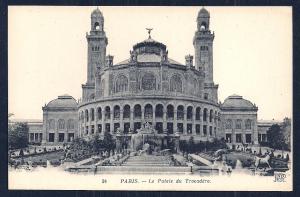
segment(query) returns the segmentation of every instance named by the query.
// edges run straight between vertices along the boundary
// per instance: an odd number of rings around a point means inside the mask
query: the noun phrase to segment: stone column
[[[114,119],[114,110],[112,107],[110,117],[110,133],[113,133],[114,131],[114,123],[113,125]]]
[[[200,110],[200,136],[204,136],[203,129],[203,115]]]
[[[124,126],[123,117],[123,109],[120,109],[120,129],[123,133],[124,130]]]
[[[156,122],[155,111],[155,106],[153,109],[152,121],[152,125],[154,129],[155,127]]]
[[[64,142],[67,142],[68,138],[68,128],[64,133]]]
[[[57,143],[58,141],[58,132],[59,134],[58,129],[58,120],[55,120],[55,130],[54,134],[55,132],[54,136],[55,134],[54,139],[54,143]]]
[[[177,130],[177,110],[178,109],[174,110],[174,115],[173,128],[173,130],[174,134]]]
[[[105,131],[105,109],[102,108],[102,118],[101,122],[102,126],[102,133],[101,131],[102,135],[103,135]]]
[[[130,109],[130,130],[133,130],[134,128],[134,119],[133,121],[134,110],[132,109]]]
[[[142,108],[141,111],[142,112],[141,117],[141,122],[142,124],[145,123],[144,112],[144,108]]]
[[[43,127],[42,134],[43,132],[42,139],[42,144],[46,143],[48,140],[47,141],[48,137],[48,117],[46,113],[44,111],[43,116]]]
[[[184,110],[184,115],[183,128],[183,132],[185,136],[187,133],[187,111],[185,107]]]
[[[163,114],[163,130],[164,132],[167,128],[167,111],[168,110],[164,109]]]
[[[257,117],[254,117],[256,118],[252,120],[254,121],[250,121],[254,123],[250,125],[252,126],[251,127],[253,132],[251,133],[253,133],[251,137],[252,137],[252,140],[254,144],[258,144],[259,143],[258,140],[258,136],[257,121]]]
[[[194,106],[193,110],[192,114],[193,112],[192,123],[192,134],[195,135],[196,135],[196,124],[195,126],[196,120],[196,109]]]

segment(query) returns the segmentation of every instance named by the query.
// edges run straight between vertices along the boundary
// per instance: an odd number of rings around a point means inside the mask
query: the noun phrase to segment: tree
[[[103,147],[106,151],[111,152],[109,151],[114,150],[115,146],[115,142],[112,136],[109,132],[105,132],[104,134],[103,143]]]
[[[207,142],[210,144],[209,147],[210,150],[215,150],[213,151],[221,149],[226,149],[227,147],[226,143],[224,138],[218,139],[214,138],[212,142]]]
[[[288,118],[284,118],[282,128],[282,133],[283,133],[286,146],[286,149],[291,150],[291,119]]]
[[[195,143],[194,140],[193,136],[191,136],[188,141],[188,153],[190,153],[194,152]]]
[[[186,140],[180,140],[179,143],[179,147],[183,154],[186,152],[187,148],[187,144]]]
[[[28,123],[17,123],[15,124],[10,124],[8,127],[8,144],[10,148],[11,149],[15,149],[24,148],[28,146],[28,136],[29,128],[27,124]]]
[[[283,134],[282,130],[279,125],[275,124],[268,129],[267,134],[267,138],[269,142],[269,146],[274,149],[279,149],[284,150],[282,149],[287,149],[288,146],[287,146],[284,135]]]
[[[103,145],[101,140],[100,139],[99,135],[97,135],[99,134],[95,135],[91,141],[91,147],[93,151],[94,152],[100,153],[99,152],[99,151]]]

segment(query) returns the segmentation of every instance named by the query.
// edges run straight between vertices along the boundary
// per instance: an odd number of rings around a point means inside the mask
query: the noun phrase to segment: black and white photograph
[[[8,189],[93,190],[111,190],[210,191],[226,190],[271,191],[292,191],[293,187],[292,82],[292,7],[286,6],[245,7],[183,6],[132,7],[110,6],[8,6]]]

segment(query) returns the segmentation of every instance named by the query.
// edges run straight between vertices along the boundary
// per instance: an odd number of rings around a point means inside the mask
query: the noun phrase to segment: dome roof
[[[159,51],[159,54],[161,50],[164,51],[166,50],[166,45],[155,40],[150,37],[149,38],[143,41],[138,43],[133,46],[133,50],[137,52],[138,54],[141,53],[152,53],[157,51],[155,50],[156,48],[158,53]]]
[[[75,99],[72,96],[65,94],[64,95],[58,96],[58,98],[51,101],[47,104],[47,107],[54,108],[67,108],[65,107],[70,108],[77,107],[77,103]]]
[[[101,12],[98,7],[94,10],[93,11],[91,14],[91,17],[103,17],[102,13]]]
[[[257,107],[249,101],[245,99],[242,98],[244,97],[237,95],[232,95],[228,97],[227,97],[222,105],[222,108],[231,108],[238,109],[257,109]]]
[[[198,18],[201,17],[209,17],[210,15],[208,11],[203,7],[203,9],[202,7],[198,13]]]
[[[137,62],[146,63],[160,63],[161,61],[161,56],[154,54],[141,54],[137,55]],[[182,65],[182,64],[170,58],[168,58],[168,62],[171,64]],[[127,59],[123,61],[116,64],[117,65],[121,65],[128,64],[130,63],[130,59]]]
[[[160,63],[161,61],[161,55],[162,53],[167,54],[166,45],[151,38],[151,36],[149,36],[149,38],[143,41],[138,43],[133,46],[133,51],[136,53],[137,57],[137,62],[144,63]],[[171,64],[182,65],[182,64],[178,62],[167,57],[168,62]],[[127,59],[123,61],[115,65],[122,65],[130,63],[130,59]]]

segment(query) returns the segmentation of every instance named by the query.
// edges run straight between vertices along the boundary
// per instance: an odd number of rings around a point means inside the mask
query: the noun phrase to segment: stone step
[[[134,164],[145,165],[149,164],[147,165],[156,165],[165,164],[169,164],[169,162],[161,162],[157,163],[145,162],[124,162],[127,164]]]
[[[129,160],[143,161],[162,161],[167,160],[167,158],[161,159],[150,159],[136,158],[129,158]]]
[[[142,156],[137,156],[129,157],[128,160],[121,166],[131,166],[136,167],[140,166],[149,167],[165,167],[170,166],[170,161],[168,157],[164,156],[145,155],[140,155]]]
[[[141,162],[159,162],[170,161],[168,160],[137,160],[129,159],[126,161],[130,161]]]
[[[121,166],[169,166],[169,164],[152,164],[148,163],[150,164],[144,163],[146,164],[134,163],[126,163]]]

